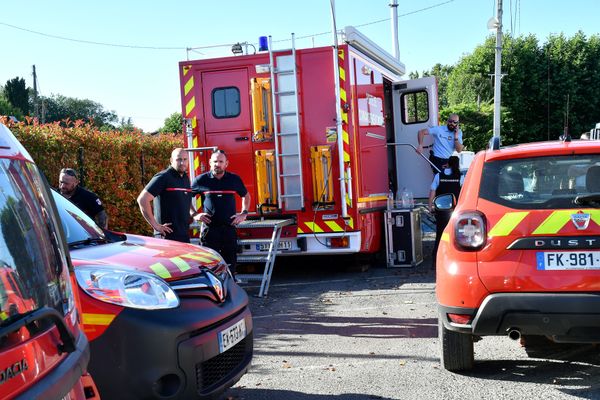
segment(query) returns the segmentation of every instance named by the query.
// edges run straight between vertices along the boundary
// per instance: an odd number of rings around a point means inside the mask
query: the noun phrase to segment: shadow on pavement
[[[283,318],[279,319],[276,324],[271,325],[268,331],[257,330],[256,335],[257,340],[264,336],[291,335],[332,335],[340,337],[364,337],[385,339],[398,338],[437,338],[438,334],[437,319],[433,318],[398,318],[376,317],[344,317],[309,315],[287,315]]]
[[[222,397],[222,400],[243,400],[247,397],[256,400],[262,399],[269,400],[285,399],[286,400],[368,400],[372,399],[387,400],[392,400],[389,398],[375,395],[363,394],[347,393],[335,395],[302,393],[300,392],[286,390],[252,389],[241,387],[230,389],[224,397]]]

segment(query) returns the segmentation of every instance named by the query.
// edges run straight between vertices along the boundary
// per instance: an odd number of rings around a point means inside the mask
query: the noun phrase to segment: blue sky
[[[78,0],[30,1],[4,1],[0,18],[0,36],[3,49],[0,61],[0,85],[17,76],[25,78],[28,86],[33,86],[31,67],[36,66],[41,95],[61,94],[66,96],[91,99],[118,113],[120,117],[131,117],[135,125],[147,131],[158,129],[169,114],[180,110],[178,62],[187,59],[187,47],[202,47],[240,42],[256,43],[260,35],[272,35],[274,41],[287,40],[293,31],[296,35],[298,48],[332,44],[330,0],[277,1],[273,0],[185,1],[176,0],[159,2],[131,0],[92,2]],[[398,0],[400,57],[409,71],[429,70],[435,63],[455,64],[462,55],[469,53],[490,34],[486,26],[488,19],[495,14],[495,0]],[[518,35],[533,33],[542,43],[551,34],[565,33],[569,37],[580,29],[588,36],[599,33],[600,2],[596,0],[504,0],[504,31]],[[389,0],[336,0],[336,18],[338,29],[352,24],[386,50],[391,52],[390,13]],[[190,59],[229,55],[229,46],[189,51]],[[279,47],[289,47],[290,43],[278,42]],[[80,42],[104,43],[108,45]]]

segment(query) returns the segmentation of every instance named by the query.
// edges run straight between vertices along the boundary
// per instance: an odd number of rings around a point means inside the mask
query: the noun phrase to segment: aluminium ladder
[[[291,225],[295,223],[294,219],[273,219],[259,220],[249,219],[237,225],[239,229],[266,228],[273,228],[271,238],[259,239],[238,239],[238,245],[255,245],[268,244],[268,252],[266,254],[258,254],[238,255],[237,259],[238,263],[247,262],[265,262],[265,266],[262,274],[236,274],[236,278],[242,282],[253,281],[261,281],[258,297],[268,294],[268,290],[275,262],[276,256],[279,251],[279,242],[284,225],[285,226]]]
[[[283,202],[286,210],[303,210],[304,204],[303,179],[300,140],[300,124],[295,39],[292,33],[292,49],[272,50],[272,41],[270,35],[268,44],[272,87],[272,97],[274,122],[273,126],[275,147],[278,202],[278,208],[283,210]]]

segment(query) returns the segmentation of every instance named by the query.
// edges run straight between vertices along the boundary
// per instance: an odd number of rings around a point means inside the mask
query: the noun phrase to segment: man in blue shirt
[[[427,135],[433,135],[433,144],[429,159],[438,169],[437,171],[432,167],[434,174],[443,170],[444,165],[447,165],[450,157],[454,151],[460,153],[463,148],[462,132],[459,128],[459,116],[456,114],[451,114],[448,118],[446,126],[438,126],[422,129],[418,131],[418,143],[417,152],[423,154],[423,138]]]

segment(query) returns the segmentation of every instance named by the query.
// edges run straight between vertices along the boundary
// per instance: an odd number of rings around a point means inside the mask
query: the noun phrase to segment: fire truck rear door
[[[436,77],[426,77],[420,79],[401,81],[393,83],[393,106],[395,137],[395,142],[403,145],[395,145],[395,162],[396,182],[399,189],[406,188],[412,191],[415,198],[428,198],[429,190],[433,175],[428,161],[416,153],[415,149],[418,144],[417,134],[420,129],[438,125],[438,109],[437,86]],[[426,135],[424,145],[431,145],[431,138]],[[425,157],[429,157],[429,147],[424,152]]]

